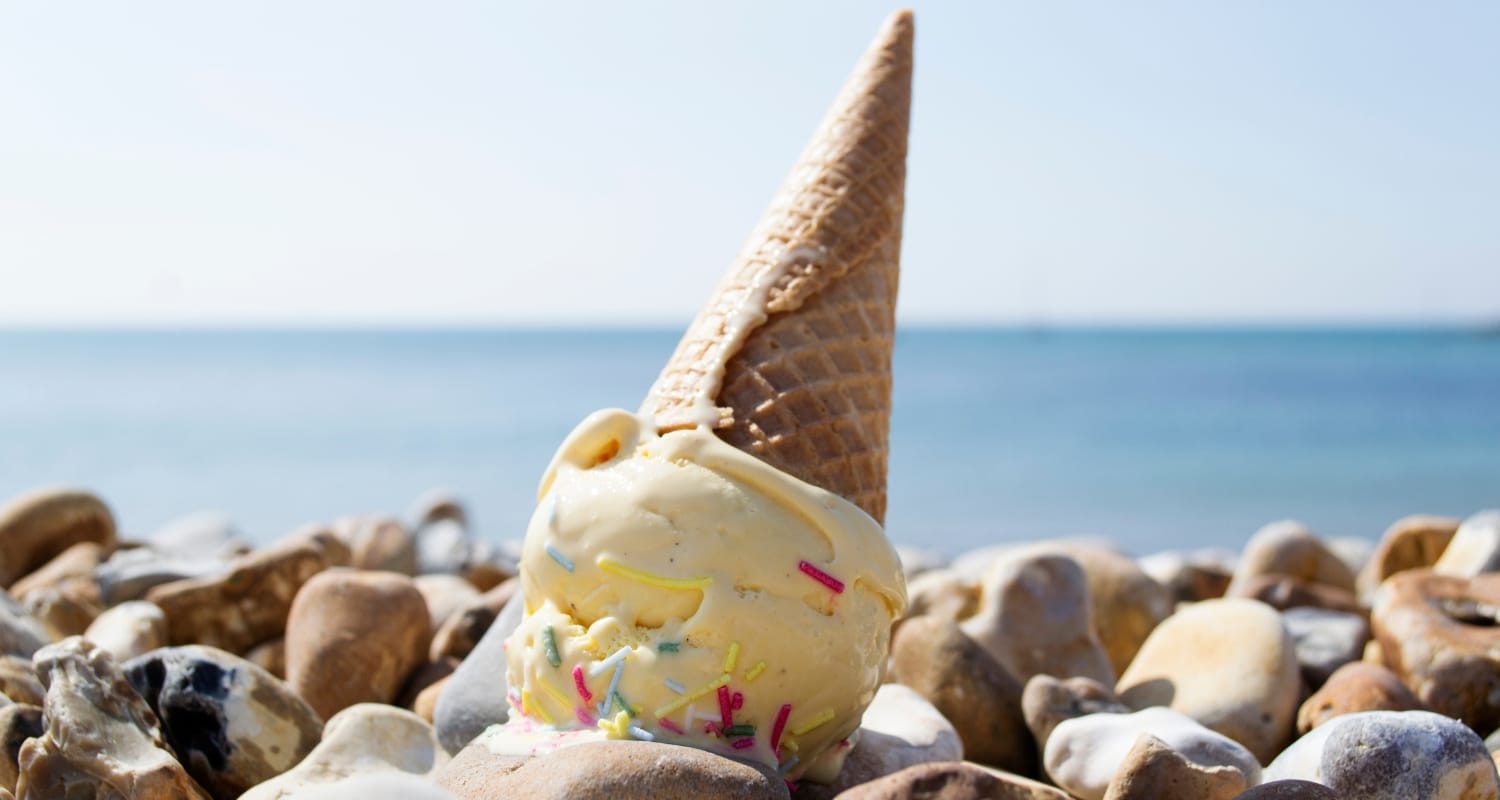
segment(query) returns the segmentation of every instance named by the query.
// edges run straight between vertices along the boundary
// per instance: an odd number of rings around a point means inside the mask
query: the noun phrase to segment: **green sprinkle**
[[[637,716],[633,707],[625,701],[621,695],[617,692],[612,692],[612,697],[616,706],[626,712],[629,717],[633,718]]]
[[[543,632],[543,640],[546,656],[549,663],[552,667],[556,667],[560,666],[561,661],[559,652],[556,644],[554,631],[551,626],[545,626]]]
[[[678,652],[681,644],[674,642],[662,642],[657,645],[658,652]]]
[[[747,724],[735,724],[724,730],[725,737],[753,736],[756,733],[753,725]]]

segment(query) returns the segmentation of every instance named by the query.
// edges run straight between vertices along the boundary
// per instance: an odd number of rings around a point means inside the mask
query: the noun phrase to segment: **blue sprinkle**
[[[575,569],[574,563],[562,554],[550,544],[549,544],[545,546],[546,553],[571,574]]]
[[[649,732],[637,726],[630,726],[627,731],[635,738],[641,740],[650,742],[655,740],[655,736]]]
[[[669,678],[664,680],[664,685],[669,689],[678,694],[685,694],[685,688],[679,683]]]
[[[778,767],[777,772],[778,776],[783,776],[800,761],[800,756],[794,754],[792,757]]]

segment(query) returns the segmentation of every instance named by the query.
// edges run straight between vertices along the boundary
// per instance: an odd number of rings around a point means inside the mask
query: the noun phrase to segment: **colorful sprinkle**
[[[658,718],[666,716],[684,707],[693,701],[726,685],[731,680],[731,675],[724,674],[707,684],[683,695],[675,700],[656,709],[653,714]]]
[[[579,722],[588,727],[594,727],[598,720],[594,716],[590,714],[586,708],[580,707],[575,710],[575,715]]]
[[[745,749],[754,746],[755,742],[754,738],[741,738],[743,739],[738,739],[732,742],[732,747],[736,749]]]
[[[801,725],[791,730],[794,735],[800,736],[834,719],[836,713],[832,710],[825,710]]]
[[[729,689],[725,686],[719,686],[717,690],[717,694],[722,724],[725,729],[733,725],[732,703]]]
[[[740,649],[740,644],[737,640],[730,644],[728,653],[726,657],[722,671],[726,673],[733,671],[735,666]]]
[[[724,729],[724,734],[727,736],[737,737],[748,736],[754,736],[755,732],[754,726],[749,724],[742,723],[730,726]]]
[[[598,720],[597,727],[605,731],[613,738],[624,738],[628,735],[629,719],[627,714],[623,711],[610,718],[606,717]]]
[[[571,573],[575,571],[575,564],[549,543],[544,549],[548,555],[568,572]]]
[[[685,694],[686,690],[684,686],[673,679],[668,678],[663,681],[665,687],[677,694]]]
[[[731,709],[738,710],[743,707],[744,699],[743,693],[739,692],[735,692],[732,697],[731,704]]]
[[[770,742],[773,752],[778,751],[780,747],[781,738],[789,717],[792,707],[789,703],[781,706],[773,725]]]
[[[620,663],[616,667],[615,671],[607,689],[604,694],[605,698],[603,705],[606,711],[610,708],[616,695],[623,670],[624,664]]]
[[[644,741],[655,741],[656,736],[638,726],[629,726],[628,731],[633,738]]]
[[[680,644],[676,642],[662,642],[657,644],[657,651],[662,653],[669,652],[675,653],[679,652]]]
[[[550,682],[545,679],[538,676],[537,682],[544,691],[565,709],[571,708],[573,704],[561,690]]]
[[[800,756],[794,755],[779,766],[777,772],[779,776],[783,776],[800,761]]]
[[[549,664],[555,668],[560,666],[561,661],[559,652],[556,643],[554,629],[550,625],[543,628],[543,641],[546,657]]]
[[[602,570],[649,585],[670,589],[701,589],[713,584],[712,576],[684,579],[659,576],[624,565],[604,557],[600,557],[596,562],[597,566]]]
[[[638,712],[628,703],[624,699],[617,691],[612,691],[611,696],[617,705],[626,712],[631,717],[636,717]]]
[[[765,670],[767,666],[766,661],[759,661],[757,664],[745,673],[745,680],[749,682],[753,681],[761,675]]]
[[[523,690],[521,695],[522,699],[522,707],[523,713],[539,718],[544,724],[553,725],[553,720],[543,707],[532,699],[529,691]]]
[[[588,673],[590,677],[596,677],[622,661],[630,653],[632,648],[629,645],[625,645],[606,658],[591,665]]]
[[[662,727],[679,735],[685,735],[685,731],[670,719],[666,718],[659,718],[657,721]]]
[[[805,574],[821,583],[835,593],[842,593],[845,587],[844,583],[833,577],[805,560],[800,560],[798,567]]]
[[[573,678],[575,687],[580,697],[586,702],[592,702],[593,696],[587,687],[584,678],[582,667],[581,665],[576,665],[573,670]]]

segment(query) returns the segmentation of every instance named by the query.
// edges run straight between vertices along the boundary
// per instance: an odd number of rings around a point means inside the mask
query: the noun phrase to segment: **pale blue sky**
[[[92,3],[0,4],[0,324],[493,324],[686,323],[726,267],[891,4],[874,2],[638,3]],[[901,313],[906,322],[1459,321],[1500,317],[1500,4],[1304,2],[1237,3],[916,3],[918,38]]]

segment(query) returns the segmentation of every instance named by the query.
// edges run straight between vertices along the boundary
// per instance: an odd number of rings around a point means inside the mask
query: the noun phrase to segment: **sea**
[[[935,328],[903,328],[896,344],[887,531],[895,542],[949,555],[992,544],[1074,536],[1102,538],[1137,556],[1166,549],[1236,548],[1265,523],[1294,517],[1327,537],[1376,537],[1397,518],[1417,512],[1461,516],[1500,506],[1500,335],[1470,330]],[[403,514],[428,489],[446,488],[466,500],[476,534],[495,541],[519,539],[534,508],[537,483],[556,446],[585,415],[604,407],[635,409],[677,341],[677,330],[306,330],[38,331],[0,330],[0,500],[45,484],[84,486],[105,497],[128,534],[144,535],[189,512],[226,514],[254,542],[269,542],[304,523],[371,511]]]

